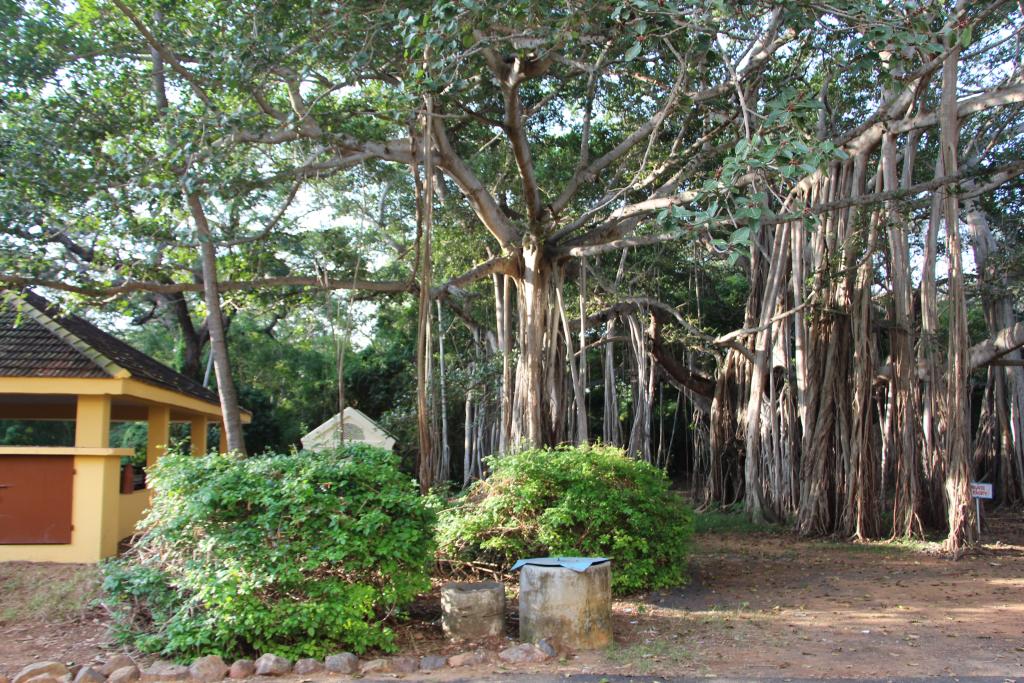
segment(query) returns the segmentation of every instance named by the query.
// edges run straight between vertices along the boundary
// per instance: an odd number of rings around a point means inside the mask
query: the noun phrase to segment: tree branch
[[[961,100],[957,106],[957,116],[962,119],[972,114],[992,108],[1024,102],[1024,84],[1016,84],[1001,89],[997,89],[983,93]],[[933,111],[910,118],[886,124],[886,130],[891,133],[898,134],[906,133],[911,130],[934,126],[938,124],[938,112]]]
[[[455,291],[463,289],[468,285],[476,281],[494,274],[503,274],[517,276],[519,272],[519,263],[517,258],[510,255],[504,256],[495,256],[479,264],[462,274],[453,278],[447,282],[434,288],[431,294],[433,298],[446,298]]]
[[[136,28],[140,32],[147,42],[173,70],[187,82],[195,95],[208,107],[215,109],[210,99],[207,95],[198,78],[182,65],[176,54],[160,42],[152,32],[122,0],[113,0],[114,4],[121,12]]]
[[[592,182],[600,173],[618,160],[637,144],[646,138],[657,128],[672,111],[678,102],[682,84],[686,72],[682,71],[679,75],[668,96],[665,105],[646,123],[641,126],[606,154],[595,160],[587,167],[574,173],[559,196],[551,204],[551,211],[554,216],[558,216],[565,208],[581,187],[586,183]]]
[[[1024,173],[1024,161],[1016,161],[995,168],[981,169],[965,169],[957,173],[936,178],[904,189],[866,194],[855,197],[823,203],[797,211],[793,211],[780,215],[761,219],[761,225],[781,224],[801,220],[810,216],[850,207],[870,205],[890,201],[908,200],[918,194],[956,183],[966,178],[980,176],[993,178],[993,182],[984,186],[991,190],[995,181],[1005,182]],[[638,236],[613,240],[601,243],[578,246],[567,245],[554,248],[554,254],[565,257],[592,256],[629,247],[654,245],[692,236],[697,228],[733,223],[730,218],[718,217],[701,224],[695,224],[666,233]]]
[[[514,250],[520,239],[519,233],[502,211],[493,197],[454,150],[448,138],[446,129],[440,117],[434,117],[434,136],[438,146],[438,154],[437,165],[451,177],[472,206],[475,213],[487,229],[498,241],[505,250],[510,251]]]
[[[168,283],[153,281],[130,280],[114,285],[75,285],[59,280],[0,274],[0,284],[13,287],[37,286],[92,297],[112,297],[135,292],[150,292],[164,294],[204,291],[202,283]],[[217,288],[221,292],[276,288],[281,287],[310,287],[324,289],[349,289],[385,293],[405,293],[417,291],[417,286],[406,281],[373,281],[354,279],[323,279],[315,277],[297,276],[282,276],[239,281],[220,281]]]
[[[969,364],[971,371],[990,363],[1024,345],[1024,323],[1018,322],[1012,326],[999,331],[995,336],[971,347],[969,351]]]
[[[519,91],[520,85],[527,80],[541,76],[546,73],[552,62],[552,58],[540,59],[521,59],[517,56],[509,63],[492,48],[485,48],[482,53],[502,92],[505,110],[503,127],[509,139],[522,182],[524,199],[531,229],[535,233],[539,230],[542,218],[543,209],[540,190],[524,126],[525,118]]]

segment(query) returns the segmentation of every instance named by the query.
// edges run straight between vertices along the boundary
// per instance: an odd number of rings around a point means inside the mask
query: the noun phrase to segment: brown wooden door
[[[73,466],[73,456],[34,456],[0,455],[0,544],[70,544],[72,527],[71,518]]]

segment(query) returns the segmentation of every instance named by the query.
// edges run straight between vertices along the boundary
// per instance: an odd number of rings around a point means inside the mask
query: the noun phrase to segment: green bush
[[[361,653],[368,648],[394,649],[394,634],[382,624],[382,618],[427,589],[434,550],[432,535],[435,517],[409,477],[400,472],[394,455],[368,446],[350,445],[336,452],[306,452],[241,459],[225,455],[164,457],[149,476],[156,490],[152,510],[144,521],[147,531],[127,556],[106,564],[104,588],[116,605],[118,637],[141,650],[179,658],[211,653],[231,657],[271,652],[290,657],[319,657],[342,648]]]
[[[660,470],[644,462],[628,458],[620,449],[595,446],[534,450],[487,460],[493,472],[488,479],[474,484],[463,499],[440,515],[438,535],[439,552],[450,559],[495,563],[507,569],[516,559],[539,556],[605,556],[613,559],[612,586],[616,594],[680,585],[687,581],[687,556],[694,525],[692,512],[669,488],[669,480]]]

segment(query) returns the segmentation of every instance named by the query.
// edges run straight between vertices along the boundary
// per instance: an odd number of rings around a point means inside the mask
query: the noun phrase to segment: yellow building
[[[78,317],[64,314],[36,294],[0,291],[0,420],[75,421],[74,446],[0,446],[0,561],[94,562],[116,554],[120,540],[131,536],[148,503],[149,491],[122,487],[121,457],[134,455],[131,449],[109,447],[111,421],[145,421],[148,426],[147,464],[151,465],[166,451],[172,421],[189,423],[193,454],[207,453],[208,424],[221,421],[221,411],[216,394]],[[252,417],[243,411],[244,423]]]

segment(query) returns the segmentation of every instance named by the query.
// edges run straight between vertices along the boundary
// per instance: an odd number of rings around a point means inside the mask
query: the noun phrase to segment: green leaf
[[[973,25],[969,23],[959,34],[958,39],[959,44],[962,48],[966,48],[972,43]]]
[[[729,242],[731,244],[748,244],[750,239],[751,231],[751,227],[742,227],[737,229],[730,235]]]

